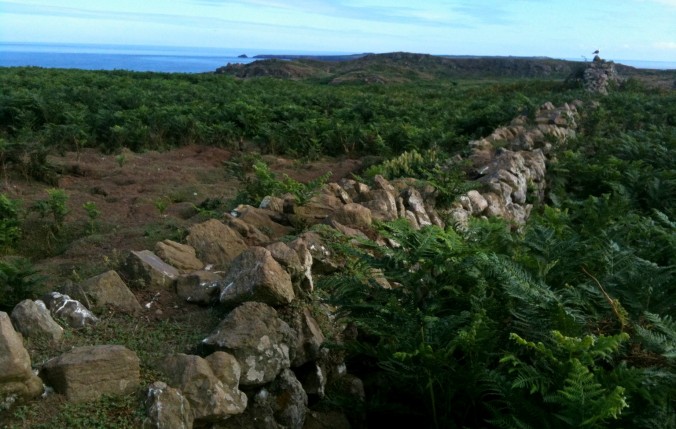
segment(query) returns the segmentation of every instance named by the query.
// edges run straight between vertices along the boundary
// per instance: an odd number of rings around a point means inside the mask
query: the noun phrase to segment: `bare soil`
[[[237,159],[239,153],[220,148],[192,145],[164,152],[135,153],[128,151],[122,153],[123,159],[91,149],[50,157],[48,162],[61,172],[57,184],[68,196],[69,213],[65,220],[67,239],[54,249],[45,249],[44,236],[48,219],[40,219],[36,213],[29,213],[24,224],[24,238],[19,250],[31,259],[45,277],[48,288],[56,288],[66,280],[77,281],[100,273],[111,268],[130,250],[153,249],[155,242],[166,238],[179,239],[192,224],[200,221],[194,206],[207,199],[229,200],[237,194],[241,182],[227,174],[225,163]],[[331,171],[331,180],[337,180],[359,169],[360,160],[328,158],[308,163],[267,155],[262,158],[277,175],[286,174],[299,181],[306,182]],[[47,189],[54,187],[15,175],[1,178],[0,190],[11,198],[20,200],[25,210],[37,201],[47,199]],[[93,232],[83,205],[92,201],[100,212]]]

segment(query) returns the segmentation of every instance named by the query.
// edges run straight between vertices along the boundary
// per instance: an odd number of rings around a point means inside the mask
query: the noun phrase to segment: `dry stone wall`
[[[158,243],[153,250],[131,251],[118,272],[108,272],[67,288],[71,296],[53,292],[44,297],[45,303],[27,301],[16,307],[16,328],[29,335],[46,335],[57,342],[61,334],[50,314],[68,322],[72,329],[96,324],[99,320],[90,310],[100,311],[111,305],[137,318],[152,309],[152,302],[141,307],[127,284],[155,293],[174,293],[190,304],[225,306],[230,311],[212,333],[205,332],[200,348],[206,355],[170,354],[158,367],[164,378],[153,383],[146,394],[147,417],[143,427],[279,427],[292,428],[317,427],[324,414],[308,410],[309,400],[324,397],[328,385],[337,386],[360,400],[365,396],[361,381],[348,373],[340,352],[324,347],[328,334],[338,341],[343,334],[341,326],[322,326],[316,318],[331,321],[332,309],[304,298],[313,292],[315,277],[340,270],[342,263],[317,233],[309,231],[287,239],[296,229],[322,223],[353,239],[371,238],[385,247],[397,244],[377,236],[372,222],[405,219],[415,230],[432,225],[444,228],[449,221],[455,228],[465,228],[470,217],[501,217],[518,226],[526,221],[535,202],[544,201],[547,157],[555,146],[576,135],[579,101],[557,107],[547,102],[539,108],[532,119],[521,116],[482,139],[471,142],[469,159],[477,188],[462,195],[442,214],[434,206],[435,189],[418,185],[414,179],[387,180],[377,175],[371,186],[348,178],[328,185],[304,204],[298,204],[292,196],[264,198],[259,207],[241,206],[220,220],[212,219],[191,227],[185,245],[167,240]],[[82,388],[95,385],[97,392],[124,393],[139,386],[139,362],[134,352],[121,347],[105,345],[71,351],[44,364],[41,373],[46,382],[75,402],[96,398],[98,394]],[[7,401],[8,395],[34,396],[43,386],[30,372],[30,361],[16,334],[0,312],[0,327],[6,341],[0,341],[0,374],[14,374],[9,377],[0,375],[0,401]],[[392,287],[382,272],[373,272],[374,282],[385,288]],[[345,415],[325,415],[339,427],[345,425]]]

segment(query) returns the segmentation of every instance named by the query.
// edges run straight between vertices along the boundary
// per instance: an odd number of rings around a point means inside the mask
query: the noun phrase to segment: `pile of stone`
[[[602,59],[597,55],[584,71],[582,80],[584,87],[588,92],[606,95],[608,94],[608,90],[611,83],[620,83],[622,79],[617,72],[614,63],[611,61],[606,61]]]
[[[324,346],[327,331],[322,331],[316,317],[332,320],[332,309],[320,303],[309,304],[306,298],[314,289],[314,277],[339,270],[341,265],[319,234],[310,231],[291,238],[297,227],[324,224],[351,238],[374,238],[373,221],[404,219],[414,228],[445,225],[434,204],[434,189],[418,186],[413,178],[388,181],[378,175],[371,186],[349,179],[327,185],[304,205],[292,198],[265,197],[259,207],[241,206],[221,220],[212,219],[192,226],[184,244],[165,239],[152,250],[131,251],[118,271],[110,271],[76,284],[65,285],[61,293],[53,291],[38,301],[25,300],[15,307],[11,316],[0,312],[0,406],[5,407],[18,400],[34,398],[43,392],[43,382],[71,401],[90,401],[106,395],[125,394],[140,389],[139,357],[133,351],[121,346],[103,345],[76,348],[45,362],[39,369],[39,378],[33,373],[29,356],[22,343],[22,336],[59,342],[64,331],[55,318],[72,330],[96,325],[109,306],[136,317],[155,310],[152,301],[142,306],[129,288],[162,294],[175,293],[189,304],[224,306],[230,310],[217,328],[202,340],[203,355],[177,354],[167,356],[157,369],[162,377],[148,387],[146,398],[147,416],[143,427],[190,428],[194,426],[290,428],[321,427],[330,421],[332,427],[350,427],[344,414],[311,411],[307,404],[324,396],[328,385],[342,386],[345,391],[363,400],[364,390],[360,380],[348,373],[341,354]],[[534,125],[522,116],[483,139],[472,142],[470,159],[481,188],[460,196],[445,216],[462,229],[470,216],[499,216],[518,224],[525,222],[534,202],[544,198],[546,157],[553,147],[576,135],[577,103],[555,107],[548,102],[537,111]],[[335,339],[342,335],[340,326],[325,327]],[[374,272],[380,286],[391,287],[385,277]],[[379,237],[374,239],[383,246],[397,245]]]
[[[454,202],[450,211],[450,217],[458,228],[464,228],[471,216],[498,217],[522,226],[528,218],[534,203],[542,203],[545,195],[545,181],[547,156],[555,145],[565,144],[567,140],[576,136],[578,114],[577,107],[581,106],[581,101],[556,107],[550,103],[543,104],[536,112],[534,125],[528,125],[528,119],[523,116],[516,117],[510,125],[496,129],[490,136],[469,143],[473,151],[469,157],[479,188],[462,195]]]

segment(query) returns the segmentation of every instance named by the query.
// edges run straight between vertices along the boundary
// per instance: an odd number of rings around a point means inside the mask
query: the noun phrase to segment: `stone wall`
[[[112,305],[136,318],[151,310],[140,305],[123,280],[151,291],[175,293],[190,305],[223,305],[231,310],[213,332],[205,332],[202,347],[205,356],[179,354],[167,356],[157,370],[163,376],[149,387],[146,400],[147,414],[143,427],[270,427],[301,428],[325,419],[345,428],[346,416],[309,410],[307,405],[324,396],[328,385],[338,386],[359,399],[365,397],[361,380],[349,374],[341,354],[324,346],[328,333],[338,339],[344,334],[335,325],[332,332],[323,331],[317,318],[332,319],[331,308],[304,298],[313,292],[314,277],[340,270],[340,262],[318,234],[309,231],[287,239],[296,228],[324,224],[351,238],[370,238],[384,246],[397,245],[378,236],[372,227],[374,220],[385,221],[404,219],[415,229],[433,225],[446,228],[444,218],[459,229],[465,228],[470,217],[501,217],[518,226],[526,221],[535,203],[544,201],[547,157],[554,147],[575,136],[580,102],[555,107],[550,102],[540,106],[532,120],[522,116],[484,138],[470,142],[471,152],[469,158],[478,188],[458,197],[448,210],[440,214],[434,206],[434,188],[417,186],[415,179],[386,180],[378,175],[371,185],[348,179],[329,184],[302,206],[292,198],[265,197],[259,207],[241,206],[220,220],[214,219],[192,226],[185,245],[166,240],[157,244],[154,251],[130,252],[118,272],[108,272],[65,289],[69,295],[52,292],[43,301],[22,303],[13,314],[13,323],[29,336],[41,335],[57,342],[62,334],[51,316],[57,314],[73,328],[98,324],[98,318],[90,311]],[[75,350],[50,360],[41,369],[42,379],[73,402],[95,399],[99,393],[124,394],[139,386],[139,361],[134,352],[119,346],[99,346]],[[5,348],[0,348],[0,374],[12,374],[11,379],[0,378],[0,405],[11,398],[30,398],[42,391],[42,383],[30,373],[30,360],[13,329],[0,313]],[[377,283],[386,288],[391,287],[382,273],[374,273]],[[77,391],[82,384],[96,387],[90,392]]]

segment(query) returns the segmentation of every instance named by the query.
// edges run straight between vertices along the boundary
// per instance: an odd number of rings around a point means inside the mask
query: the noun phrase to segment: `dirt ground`
[[[240,182],[227,174],[225,162],[237,160],[239,154],[220,148],[193,145],[165,152],[134,153],[129,151],[116,155],[106,155],[91,149],[49,158],[49,163],[61,171],[57,185],[68,194],[69,213],[65,221],[66,227],[70,228],[73,239],[52,255],[42,258],[40,249],[31,248],[31,243],[24,243],[23,247],[46,279],[48,286],[55,287],[67,280],[76,281],[98,274],[112,267],[130,250],[152,249],[156,241],[179,236],[192,224],[201,220],[193,207],[208,198],[226,200],[235,196]],[[335,181],[359,169],[361,161],[352,159],[325,159],[308,163],[271,156],[263,156],[263,160],[279,175],[286,174],[299,181],[306,182],[331,171],[331,180]],[[0,191],[11,198],[20,200],[24,209],[48,197],[47,190],[53,186],[11,175],[0,180]],[[31,212],[25,225],[24,240],[35,240],[35,246],[40,246],[41,222],[47,222]],[[88,231],[88,216],[82,204],[92,201],[101,213],[95,221],[95,231]]]

